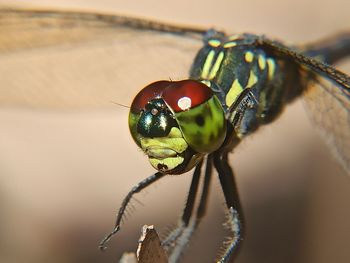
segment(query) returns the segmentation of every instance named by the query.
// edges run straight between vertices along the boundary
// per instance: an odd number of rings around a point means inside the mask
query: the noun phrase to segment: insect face
[[[226,124],[224,112],[218,99],[212,92],[210,88],[200,82],[191,80],[184,80],[176,82],[161,81],[150,84],[138,93],[132,104],[129,116],[129,127],[133,138],[140,148],[148,155],[151,165],[156,169],[162,172],[175,174],[182,173],[191,169],[199,162],[205,154],[212,152],[219,148],[225,139],[226,133]]]

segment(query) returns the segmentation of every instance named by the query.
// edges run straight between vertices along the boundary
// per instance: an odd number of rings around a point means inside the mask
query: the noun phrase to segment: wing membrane
[[[349,175],[350,173],[350,98],[350,94],[349,90],[344,89],[324,78],[318,80],[312,85],[308,89],[305,93],[304,101],[308,109],[309,115],[313,122],[321,132],[324,137]]]
[[[66,108],[107,107],[113,106],[111,100],[127,105],[138,90],[150,82],[161,79],[177,79],[187,77],[189,68],[196,52],[201,47],[201,38],[204,30],[194,28],[173,26],[140,19],[136,19],[112,15],[59,11],[11,9],[0,9],[0,93],[0,106],[11,106],[50,107]]]
[[[258,37],[255,41],[255,46],[260,46],[266,49],[270,49],[272,53],[279,57],[282,57],[293,60],[295,62],[305,67],[311,71],[317,73],[326,77],[336,82],[341,89],[350,89],[350,77],[346,74],[342,72],[330,65],[324,63],[312,57],[305,55],[299,51],[297,51],[289,47],[284,46],[282,43],[276,41],[272,41],[264,37]]]
[[[310,80],[314,78],[312,85],[309,85],[305,91],[305,100],[309,113],[311,119],[324,136],[348,174],[350,174],[350,83],[350,77],[337,69],[314,58],[310,57],[283,45],[283,44],[262,37],[257,39],[255,44],[269,49],[277,56],[283,57],[292,60],[301,65],[301,70],[305,70],[306,75],[311,76]]]

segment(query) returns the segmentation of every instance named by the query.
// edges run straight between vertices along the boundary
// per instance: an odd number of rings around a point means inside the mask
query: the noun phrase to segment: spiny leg
[[[177,239],[181,234],[183,232],[184,228],[188,226],[193,210],[194,205],[196,197],[198,190],[201,173],[202,162],[200,162],[195,168],[194,172],[193,173],[192,179],[185,206],[181,219],[177,228],[172,231],[169,234],[164,240],[162,243],[162,246],[167,249],[174,245],[174,244]]]
[[[200,200],[197,209],[196,213],[188,222],[186,226],[183,225],[178,228],[179,232],[174,242],[175,246],[172,250],[169,256],[169,262],[173,263],[178,261],[183,252],[187,245],[193,233],[199,224],[206,211],[207,203],[212,172],[212,158],[210,154],[207,159],[205,174],[202,191]]]
[[[192,216],[192,217],[187,226],[182,228],[180,234],[175,241],[175,246],[169,255],[169,263],[173,263],[177,262],[180,258],[188,243],[192,235],[200,223],[201,219],[204,215],[206,210],[210,184],[211,180],[212,164],[212,160],[211,156],[208,156],[207,164],[205,174],[202,191],[200,200],[197,209],[196,214]]]
[[[252,121],[251,115],[256,116],[256,108],[258,104],[257,98],[254,95],[251,88],[245,88],[240,94],[236,100],[229,108],[226,113],[226,118],[230,123],[229,127],[233,128],[236,132],[241,133],[247,133],[248,128],[251,132],[257,128],[257,123],[254,121]],[[248,126],[244,125],[241,125],[242,122],[248,124]],[[232,133],[227,133],[230,134]]]
[[[205,175],[202,192],[201,198],[198,206],[197,211],[196,217],[197,221],[203,217],[205,215],[207,207],[208,202],[207,202],[209,194],[209,189],[211,181],[212,173],[212,155],[208,155],[207,159]]]
[[[233,236],[228,245],[223,255],[219,261],[217,261],[221,263],[230,262],[233,258],[236,253],[234,253],[237,249],[242,238],[242,223],[243,219],[236,185],[233,172],[227,161],[227,153],[223,154],[219,152],[214,154],[214,165],[218,172],[221,186],[224,194],[225,199],[229,214],[229,224],[230,228],[233,233]]]
[[[130,201],[134,194],[138,193],[148,186],[150,185],[161,178],[166,175],[160,172],[158,172],[143,180],[133,187],[130,192],[126,195],[118,212],[115,225],[112,231],[100,242],[99,247],[102,251],[106,248],[105,244],[110,240],[112,236],[116,234],[120,229],[120,224],[125,214],[126,209]]]

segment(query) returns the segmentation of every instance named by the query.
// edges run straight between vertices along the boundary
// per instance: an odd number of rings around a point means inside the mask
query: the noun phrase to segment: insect
[[[131,190],[124,200],[118,214],[115,228],[101,243],[101,248],[118,231],[127,205],[132,196],[167,174],[181,174],[195,167],[188,197],[179,226],[162,243],[170,252],[169,262],[177,262],[185,246],[205,213],[207,194],[213,169],[213,165],[218,174],[227,206],[232,237],[219,262],[227,262],[232,259],[241,241],[243,224],[241,207],[238,196],[233,171],[227,160],[228,153],[250,134],[256,131],[259,127],[275,120],[281,112],[284,106],[308,90],[309,85],[317,85],[336,100],[342,110],[348,114],[350,109],[350,77],[328,65],[349,54],[350,50],[350,34],[335,39],[323,46],[310,46],[301,50],[291,48],[263,37],[247,34],[230,36],[220,32],[210,30],[203,34],[204,46],[198,53],[191,68],[189,79],[180,81],[158,81],[147,86],[134,98],[129,115],[129,128],[135,142],[148,156],[150,163],[158,172],[142,181]],[[347,170],[350,162],[346,143],[348,135],[339,135],[334,138],[338,149]],[[193,212],[194,201],[196,196],[203,163],[205,163],[204,183],[198,210]],[[329,105],[324,105],[326,115],[331,110]],[[322,84],[320,78],[330,81],[329,85]],[[345,128],[349,130],[348,122]]]
[[[74,25],[76,19],[87,21],[92,29],[102,26],[106,27],[106,31],[113,30],[117,27],[128,34],[132,31],[149,35],[158,34],[170,39],[176,36],[205,47],[199,48],[190,72],[190,80],[154,82],[146,87],[137,95],[132,104],[129,119],[130,131],[135,141],[147,154],[153,167],[159,171],[136,186],[126,197],[119,212],[115,228],[101,243],[101,248],[120,228],[120,221],[133,194],[168,174],[179,174],[194,168],[193,178],[188,199],[179,226],[164,241],[164,245],[169,251],[170,261],[177,261],[189,239],[187,235],[195,230],[205,212],[206,195],[214,168],[218,173],[224,194],[230,219],[230,226],[233,233],[232,239],[219,262],[227,262],[233,257],[241,239],[242,225],[242,214],[232,169],[227,160],[228,153],[247,136],[256,131],[259,127],[276,119],[285,106],[303,93],[310,97],[311,104],[316,101],[317,111],[311,111],[321,114],[322,118],[316,118],[316,123],[325,128],[332,139],[347,170],[349,162],[348,144],[349,140],[348,130],[349,98],[350,79],[347,75],[328,65],[333,63],[349,54],[350,44],[349,34],[334,38],[326,42],[305,47],[290,47],[263,37],[245,34],[232,36],[219,31],[167,25],[143,20],[104,15],[96,15],[85,13],[65,13],[42,11],[2,10],[2,19],[20,18],[26,21],[27,29],[40,22],[45,29],[55,37],[42,40],[38,36],[30,35],[33,47],[39,40],[41,45],[49,45],[51,41],[60,41],[60,31],[55,35],[55,29]],[[28,37],[16,40],[17,47],[12,41],[15,35],[3,41],[3,49],[20,49],[22,45],[27,45]],[[203,190],[198,210],[193,212],[193,208],[204,162],[205,166]],[[334,115],[339,116],[340,111],[343,115],[341,126],[332,123]],[[13,101],[20,100],[21,93],[14,93]],[[317,102],[320,98],[324,99],[323,108]],[[70,35],[68,29],[65,36],[74,39],[74,34]],[[66,24],[58,23],[58,17],[61,21],[64,16]],[[17,28],[17,24],[7,23],[9,27]],[[314,94],[322,90],[324,97]],[[84,32],[87,38],[91,32]],[[325,127],[325,123],[335,125]],[[43,100],[36,103],[48,103]],[[328,111],[331,104],[333,111]],[[70,98],[60,98],[66,101]]]

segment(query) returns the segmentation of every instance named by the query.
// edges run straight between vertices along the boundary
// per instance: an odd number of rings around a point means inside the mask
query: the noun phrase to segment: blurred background
[[[127,121],[128,110],[113,104],[108,108],[95,106],[78,109],[55,109],[42,107],[0,106],[0,262],[63,262],[67,263],[84,262],[117,262],[123,251],[135,251],[142,224],[154,224],[160,233],[167,226],[177,222],[186,197],[191,178],[190,174],[166,177],[136,197],[143,205],[134,202],[136,209],[126,221],[118,235],[111,241],[105,254],[98,250],[98,242],[112,228],[116,212],[123,198],[133,185],[154,172],[148,163],[147,159],[133,143],[128,132]],[[287,108],[278,121],[264,128],[241,144],[230,157],[235,172],[246,220],[246,237],[236,262],[285,263],[299,262],[316,263],[330,262],[345,263],[350,261],[350,180],[330,152],[328,148],[310,123],[300,100]],[[1,5],[38,6],[126,14],[151,18],[156,20],[224,29],[228,32],[248,32],[265,35],[291,43],[307,43],[340,31],[350,30],[349,0],[223,1],[164,1],[74,0],[0,1]],[[182,262],[212,262],[227,233],[221,225],[225,222],[223,198],[217,180],[213,180],[208,212],[192,241]],[[133,97],[120,90],[120,96],[115,95],[109,100],[129,105]],[[109,59],[102,56],[94,69],[98,71],[107,66],[103,63]],[[349,64],[340,65],[345,72],[350,72]],[[130,94],[138,92],[136,84]],[[14,77],[26,72],[13,72]],[[145,67],[151,66],[145,60]]]

